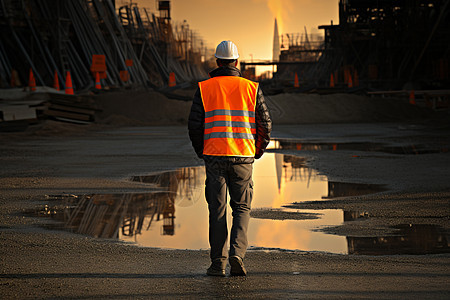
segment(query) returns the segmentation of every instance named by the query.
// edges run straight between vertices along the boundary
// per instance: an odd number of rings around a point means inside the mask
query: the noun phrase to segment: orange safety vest
[[[256,134],[255,111],[258,83],[236,76],[218,76],[199,83],[201,95],[205,112],[204,146],[203,151],[203,155],[220,156],[255,157],[255,138]]]

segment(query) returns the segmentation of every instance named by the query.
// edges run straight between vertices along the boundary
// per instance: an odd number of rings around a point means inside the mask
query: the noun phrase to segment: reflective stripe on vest
[[[239,77],[233,76],[219,76],[199,83],[201,95],[205,112],[204,149],[202,154],[217,156],[229,156],[252,157],[255,155],[255,138],[256,132],[255,111],[258,83]]]

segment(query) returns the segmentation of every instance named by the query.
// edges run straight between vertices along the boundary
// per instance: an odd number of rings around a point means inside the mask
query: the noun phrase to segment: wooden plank
[[[51,103],[50,103],[46,105],[51,109],[62,111],[72,112],[82,114],[93,115],[91,116],[95,115],[95,111],[91,109],[80,108],[63,105]]]
[[[56,117],[62,117],[68,119],[80,120],[85,121],[89,121],[94,120],[88,115],[80,114],[54,110],[47,110],[43,112],[45,114],[44,115]]]
[[[1,105],[0,110],[2,113],[3,119],[2,121],[27,120],[25,119],[36,119],[37,117],[35,108],[31,108],[27,105]]]

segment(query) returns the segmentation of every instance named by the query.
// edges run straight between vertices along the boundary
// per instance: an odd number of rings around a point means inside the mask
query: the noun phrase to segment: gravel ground
[[[250,274],[247,278],[212,278],[204,275],[209,263],[207,251],[189,251],[142,248],[111,240],[101,240],[65,232],[45,230],[40,227],[40,220],[23,216],[24,210],[36,208],[37,200],[44,195],[68,193],[133,192],[148,190],[145,185],[127,180],[130,176],[202,164],[193,154],[185,126],[167,127],[140,127],[95,131],[76,136],[59,135],[55,137],[1,135],[0,157],[0,291],[3,299],[50,298],[215,298],[264,298],[359,299],[372,298],[395,299],[401,298],[450,299],[449,278],[450,254],[420,255],[334,255],[325,253],[292,251],[249,251],[245,262]],[[377,194],[310,203],[294,204],[295,208],[321,209],[334,208],[362,212],[364,217],[337,227],[324,230],[351,237],[368,237],[393,233],[391,226],[406,224],[439,225],[446,234],[448,243],[450,197],[449,172],[450,154],[443,151],[418,155],[346,150],[338,151],[313,151],[283,150],[283,152],[306,157],[308,164],[333,181],[381,184],[387,189]],[[450,129],[445,123],[421,123],[410,124],[381,123],[377,124],[289,125],[275,126],[274,137],[296,139],[302,142],[356,143],[365,142],[405,145],[425,144],[431,149],[443,149],[449,145]]]

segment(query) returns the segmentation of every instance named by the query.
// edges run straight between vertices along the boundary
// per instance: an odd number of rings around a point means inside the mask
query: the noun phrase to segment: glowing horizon
[[[316,27],[329,24],[332,19],[336,25],[338,21],[338,0],[323,0],[319,1],[307,0],[232,0],[226,1],[226,7],[223,7],[223,1],[211,0],[171,0],[171,15],[173,23],[180,23],[186,20],[192,30],[202,37],[208,48],[213,49],[223,40],[232,40],[238,47],[240,55],[240,60],[247,60],[272,59],[273,41],[274,19],[277,18],[279,34],[294,33],[303,33],[305,27],[309,33],[323,33]],[[146,7],[155,13],[157,1],[151,0],[134,0],[141,8]],[[131,1],[116,0],[116,5],[121,5]]]

